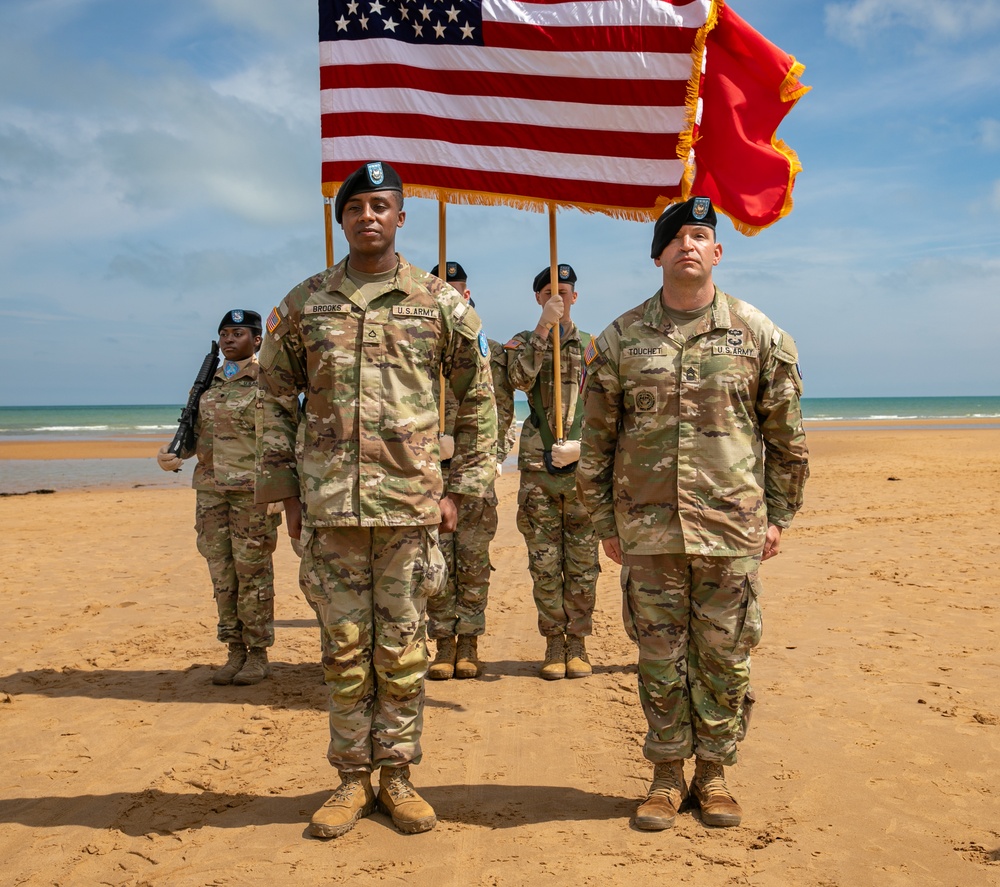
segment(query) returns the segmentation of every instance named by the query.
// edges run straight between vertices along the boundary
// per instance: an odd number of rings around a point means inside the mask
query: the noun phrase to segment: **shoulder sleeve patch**
[[[524,343],[515,337],[506,342],[503,347],[508,350],[516,350],[522,347]]]
[[[797,364],[798,360],[797,346],[791,336],[784,332],[776,328],[772,341],[775,346],[775,356],[777,360],[787,364]]]
[[[266,328],[268,333],[280,337],[285,331],[281,328],[287,312],[282,313],[283,304],[280,306],[275,306],[271,311],[266,320]]]

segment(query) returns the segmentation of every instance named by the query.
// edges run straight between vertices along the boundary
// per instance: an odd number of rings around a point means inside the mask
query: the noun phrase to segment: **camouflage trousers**
[[[425,624],[426,600],[438,591],[445,578],[445,566],[438,544],[436,527],[303,528],[300,585],[322,625],[322,659],[329,698],[330,741],[327,758],[340,771],[370,772],[382,765],[419,764],[425,677],[428,665]]]
[[[218,612],[217,638],[224,643],[243,643],[250,647],[268,647],[274,643],[273,610],[274,597],[272,555],[276,545],[280,515],[267,515],[265,505],[255,505],[253,493],[198,490],[196,497],[196,516],[197,548],[207,562],[212,581]]]
[[[576,636],[589,636],[592,632],[592,616],[596,600],[596,585],[599,573],[598,542],[586,508],[577,497],[575,475],[551,475],[544,471],[521,471],[518,498],[517,527],[524,536],[529,556],[529,569],[533,582],[533,594],[538,614],[538,628],[543,637],[565,633]]]
[[[498,525],[497,500],[493,491],[486,498],[466,496],[461,501],[456,532],[440,535],[440,547],[447,566],[447,579],[440,592],[428,601],[428,636],[435,639],[460,635],[483,635],[485,631],[485,613],[487,605],[491,567],[489,547],[496,534]]]
[[[742,707],[750,683],[750,652],[760,641],[762,626],[760,603],[759,557],[726,558],[664,554],[647,556],[625,555],[622,573],[623,619],[627,633],[639,646],[639,696],[648,725],[643,756],[654,763],[696,756],[727,765],[736,763]]]

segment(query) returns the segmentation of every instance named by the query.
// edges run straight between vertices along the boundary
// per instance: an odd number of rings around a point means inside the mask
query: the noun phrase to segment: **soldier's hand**
[[[496,469],[495,473],[496,477],[500,477],[502,475],[503,463],[498,461],[496,465]]]
[[[570,465],[579,460],[580,452],[580,442],[575,440],[568,440],[561,443],[553,444],[551,451],[552,464],[560,468]]]
[[[558,292],[554,292],[546,302],[542,309],[539,325],[551,328],[557,324],[563,316],[564,308],[564,304],[562,296]]]
[[[453,457],[455,449],[454,436],[446,434],[440,434],[439,439],[440,457],[441,461],[447,461]]]
[[[284,503],[280,501],[278,502],[272,502],[267,504],[266,509],[266,513],[270,515],[282,513],[284,510]]]
[[[768,524],[764,547],[762,555],[762,562],[780,553],[780,548],[782,528],[775,525]]]
[[[622,565],[622,552],[619,537],[615,536],[602,540],[602,546],[606,555],[616,564]]]
[[[457,526],[459,497],[455,494],[450,493],[443,497],[439,503],[439,507],[441,518],[439,528],[439,532],[443,534],[454,532]]]
[[[158,452],[157,457],[158,466],[165,471],[179,471],[184,461],[177,456],[168,452],[168,445],[163,445]]]

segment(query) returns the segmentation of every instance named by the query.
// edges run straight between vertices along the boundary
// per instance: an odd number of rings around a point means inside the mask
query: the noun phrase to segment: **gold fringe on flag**
[[[445,203],[488,206],[507,206],[515,209],[542,213],[549,211],[549,207],[554,206],[560,209],[574,208],[584,212],[604,214],[617,219],[643,222],[654,221],[671,201],[665,198],[658,200],[654,206],[649,208],[619,207],[597,204],[557,201],[496,193],[449,189],[422,185],[404,184],[404,195],[408,197],[427,198]],[[322,189],[324,196],[334,198],[342,182],[323,182]]]

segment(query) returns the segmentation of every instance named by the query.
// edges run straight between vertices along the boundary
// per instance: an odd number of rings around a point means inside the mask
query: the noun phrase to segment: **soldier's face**
[[[716,242],[714,229],[701,225],[684,225],[664,248],[659,257],[654,260],[655,264],[663,269],[664,280],[688,281],[708,278],[714,266],[718,264],[722,254],[722,245]]]
[[[395,232],[404,225],[405,211],[400,208],[400,194],[394,191],[377,191],[355,195],[346,202],[342,215],[342,228],[353,255],[375,256],[394,248]]]
[[[260,342],[260,337],[255,335],[253,331],[246,327],[224,326],[219,334],[219,343],[220,349],[227,360],[236,361],[243,360],[253,355]]]

